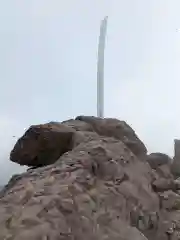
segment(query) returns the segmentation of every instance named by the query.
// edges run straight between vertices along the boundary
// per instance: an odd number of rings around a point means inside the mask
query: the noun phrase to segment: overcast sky
[[[24,129],[32,124],[43,123],[49,121],[60,121],[80,115],[96,115],[96,74],[97,50],[100,21],[105,15],[109,15],[105,57],[105,116],[118,118],[127,121],[136,131],[139,136],[145,143],[150,151],[161,151],[173,156],[173,138],[180,138],[180,106],[180,16],[179,12],[180,6],[179,0],[82,0],[18,0],[14,1],[6,0],[0,0],[0,77],[1,81],[0,90],[0,184],[6,182],[12,174],[22,171],[21,167],[8,161],[9,153],[17,139],[24,133]]]

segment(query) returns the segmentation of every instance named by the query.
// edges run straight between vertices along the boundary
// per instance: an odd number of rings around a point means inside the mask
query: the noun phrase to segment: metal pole
[[[104,116],[104,58],[105,40],[107,28],[107,23],[108,17],[106,16],[102,21],[101,23],[99,40],[98,51],[98,55],[97,72],[97,116],[101,118],[105,117]]]

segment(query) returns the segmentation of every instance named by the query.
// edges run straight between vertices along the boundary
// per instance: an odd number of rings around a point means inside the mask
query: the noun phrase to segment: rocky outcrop
[[[142,141],[138,138],[134,131],[125,121],[121,121],[116,119],[108,118],[102,119],[95,117],[83,116],[79,116],[75,119],[89,123],[97,133],[102,136],[113,137],[122,141],[130,148],[133,153],[137,155],[142,156],[147,153],[147,150],[145,146]]]
[[[180,177],[180,140],[176,139],[174,141],[174,154],[175,152],[173,162],[171,168],[172,173],[176,176],[179,177]]]
[[[22,174],[13,176],[9,182],[0,193],[0,239],[13,240],[61,240],[82,239],[93,240],[115,240],[119,239],[128,240],[178,240],[180,221],[180,183],[179,179],[174,179],[168,164],[160,164],[155,169],[151,167],[146,155],[146,148],[131,128],[125,122],[114,119],[100,119],[93,117],[82,116],[60,123],[52,122],[48,124],[33,126],[18,140],[11,153],[11,160],[20,164],[34,167]]]
[[[159,153],[152,153],[148,155],[146,159],[147,161],[153,169],[157,169],[159,166],[166,165],[171,165],[172,161],[172,160],[167,154]]]
[[[72,119],[61,123],[55,122],[50,122],[50,123],[32,126],[27,130],[23,136],[19,139],[11,152],[10,157],[11,161],[15,162],[21,165],[33,166],[37,166],[37,167],[46,165],[51,164],[57,160],[61,155],[73,149],[73,147],[82,142],[92,139],[102,137],[113,137],[124,142],[127,147],[134,153],[138,156],[146,154],[147,151],[145,146],[137,136],[130,126],[123,121],[108,118],[104,119],[97,118],[93,117],[83,116],[79,116],[74,120]]]

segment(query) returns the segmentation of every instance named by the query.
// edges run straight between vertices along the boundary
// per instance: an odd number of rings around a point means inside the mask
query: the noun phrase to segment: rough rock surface
[[[14,148],[11,152],[10,157],[11,161],[18,163],[21,165],[33,166],[37,166],[37,167],[46,165],[51,164],[57,160],[59,156],[66,152],[72,148],[70,143],[73,135],[74,130],[61,124],[57,123],[50,123],[46,124],[31,126],[20,139],[16,143]]]
[[[171,165],[172,161],[172,160],[168,155],[161,153],[152,153],[147,156],[147,161],[153,169],[157,169],[160,166],[164,165],[168,164],[166,165]]]
[[[20,139],[19,139],[11,152],[10,157],[11,161],[18,163],[21,165],[34,166],[41,166],[51,164],[57,160],[62,154],[70,150],[74,147],[74,142],[79,136],[79,141],[84,141],[86,137],[89,141],[90,134],[92,137],[90,138],[98,137],[98,135],[102,136],[113,137],[117,139],[122,140],[131,150],[131,151],[137,155],[142,156],[147,152],[145,145],[142,142],[137,136],[130,126],[123,121],[118,120],[110,118],[102,119],[94,117],[82,116],[78,116],[75,121],[73,119],[60,123],[56,122],[52,122],[45,124],[31,126]],[[78,133],[79,131],[84,132],[79,134]]]
[[[100,135],[104,136],[113,137],[122,141],[130,148],[133,153],[137,155],[142,156],[147,153],[147,150],[145,146],[142,141],[138,138],[134,131],[125,121],[121,121],[116,119],[110,118],[101,119],[96,117],[83,116],[79,116],[75,119],[78,120],[83,121],[91,125],[96,132]]]
[[[179,139],[175,139],[174,142],[174,155],[173,162],[171,168],[172,173],[176,176],[179,177],[180,177],[180,141]]]
[[[84,239],[93,240],[178,240],[180,235],[180,180],[173,177],[167,164],[159,166],[155,169],[151,168],[145,157],[146,149],[133,130],[124,122],[114,119],[100,119],[82,116],[73,120],[57,123],[53,122],[43,125],[33,126],[19,139],[11,153],[11,160],[21,164],[36,167],[22,174],[13,176],[9,182],[0,193],[0,240],[80,240]]]

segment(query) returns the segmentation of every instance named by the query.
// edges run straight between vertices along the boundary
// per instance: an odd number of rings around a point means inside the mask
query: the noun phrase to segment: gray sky
[[[61,121],[81,114],[88,115],[96,115],[96,73],[97,49],[100,21],[105,15],[109,16],[105,58],[105,117],[117,117],[117,118],[128,121],[148,147],[149,151],[160,151],[173,155],[173,139],[180,137],[180,125],[179,121],[180,111],[179,105],[180,99],[180,16],[179,12],[180,6],[180,0],[90,0],[30,0],[24,0],[8,1],[0,0],[0,77],[1,81],[0,92],[0,165],[1,169],[0,184],[6,182],[12,174],[24,170],[18,166],[8,161],[9,153],[16,141],[13,135],[20,137],[29,125],[51,121]]]

